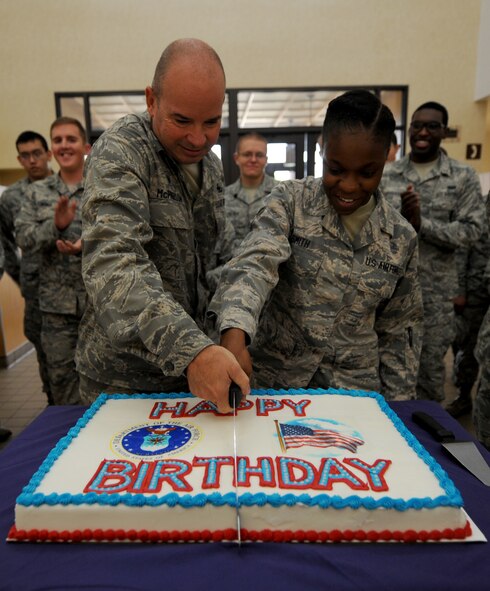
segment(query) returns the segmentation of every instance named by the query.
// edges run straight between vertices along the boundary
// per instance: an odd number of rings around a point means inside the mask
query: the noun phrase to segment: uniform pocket
[[[287,264],[289,272],[303,279],[309,278],[314,279],[317,275],[323,260],[323,254],[317,252],[294,244],[291,247],[291,254]]]
[[[398,274],[384,273],[378,272],[370,272],[361,276],[358,285],[358,291],[361,298],[374,303],[391,298],[396,287],[399,276]]]
[[[190,221],[186,210],[182,203],[170,201],[164,202],[163,201],[149,201],[150,219],[150,224],[154,229],[163,228],[171,228],[187,230],[191,228]]]

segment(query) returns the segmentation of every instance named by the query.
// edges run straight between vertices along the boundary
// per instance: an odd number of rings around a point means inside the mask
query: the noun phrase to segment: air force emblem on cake
[[[287,453],[288,450],[302,448],[301,454],[318,457],[344,455],[346,450],[352,453],[357,453],[357,447],[364,444],[362,436],[358,431],[349,426],[334,420],[310,418],[305,418],[286,422],[276,421],[276,433],[283,453]]]
[[[154,459],[160,459],[174,454],[190,447],[200,439],[200,431],[193,425],[170,421],[162,424],[147,424],[136,426],[121,432],[114,437],[112,441],[112,448],[119,454],[126,457],[148,457]]]

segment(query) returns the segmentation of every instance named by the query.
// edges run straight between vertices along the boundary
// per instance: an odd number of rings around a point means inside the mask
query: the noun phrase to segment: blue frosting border
[[[399,498],[384,497],[377,499],[370,497],[361,498],[355,494],[347,497],[324,494],[312,496],[306,493],[297,495],[290,493],[286,494],[246,493],[239,495],[238,506],[261,506],[269,504],[274,507],[293,506],[299,503],[324,508],[332,507],[338,509],[349,507],[375,509],[382,507],[402,511],[409,509],[433,508],[443,506],[463,507],[463,498],[448,475],[412,434],[382,396],[375,392],[338,389],[275,389],[252,390],[252,395],[266,395],[270,397],[282,395],[296,396],[307,395],[312,396],[341,394],[356,397],[368,397],[376,399],[382,412],[386,414],[402,437],[434,474],[445,494],[434,498],[426,497],[412,498],[407,501]],[[54,493],[47,495],[35,492],[56,461],[107,401],[117,399],[160,399],[195,398],[191,393],[171,393],[167,394],[101,394],[86,412],[50,452],[17,499],[17,504],[25,506],[95,504],[113,506],[120,504],[128,506],[173,506],[194,507],[209,504],[217,507],[225,505],[237,507],[237,500],[234,491],[223,495],[217,492],[209,494],[200,493],[195,495],[170,493],[166,495],[103,494],[91,493],[86,494]]]

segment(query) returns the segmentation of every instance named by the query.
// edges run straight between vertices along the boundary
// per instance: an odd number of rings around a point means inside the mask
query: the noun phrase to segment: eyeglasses
[[[263,159],[267,158],[267,154],[262,152],[254,152],[248,151],[243,153],[239,153],[239,157],[240,156],[246,159],[251,159],[255,157],[257,159]]]
[[[37,161],[38,160],[45,154],[45,152],[41,150],[35,150],[31,152],[25,152],[19,153],[19,158],[23,161],[27,162],[31,160],[32,159]]]
[[[435,121],[424,122],[422,121],[414,121],[409,125],[412,130],[417,132],[422,130],[424,127],[430,132],[435,132],[439,131],[445,127],[443,123]]]

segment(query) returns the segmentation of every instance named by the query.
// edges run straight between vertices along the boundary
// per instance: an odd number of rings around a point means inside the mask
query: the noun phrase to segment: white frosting
[[[435,498],[446,494],[437,477],[407,443],[387,416],[381,411],[375,398],[341,395],[311,396],[299,393],[276,396],[254,396],[249,398],[251,408],[239,410],[237,420],[237,456],[248,456],[251,466],[257,466],[257,458],[270,456],[277,486],[261,488],[258,477],[250,476],[250,487],[239,486],[239,494],[296,495],[308,494],[314,506],[302,504],[274,507],[269,504],[240,507],[241,528],[251,530],[312,530],[316,531],[347,530],[435,530],[464,527],[466,519],[461,507],[445,507],[399,510],[380,507],[375,510],[360,508],[323,508],[314,504],[314,499],[320,495],[380,499],[387,497],[407,502],[414,498]],[[161,401],[170,406],[185,403],[187,412],[203,402],[196,398],[168,399],[164,395],[155,399],[127,398],[107,401],[55,462],[34,492],[46,495],[68,493],[79,496],[105,460],[123,460],[138,465],[140,461],[150,462],[152,457],[132,455],[122,446],[120,435],[147,425],[187,426],[194,436],[182,447],[170,453],[162,453],[158,458],[186,461],[191,465],[195,457],[233,456],[233,417],[205,413],[177,418],[166,412],[156,419],[149,418],[155,403]],[[114,506],[96,504],[23,506],[16,504],[16,529],[82,530],[87,528],[173,531],[219,530],[236,527],[236,509],[228,505],[185,508],[181,506],[131,507],[121,504]],[[334,457],[342,466],[345,458],[359,458],[371,466],[379,459],[391,462],[384,475],[388,490],[355,490],[343,482],[335,482],[331,490],[285,489],[278,486],[276,458],[295,458],[304,460],[318,469],[325,457]],[[335,429],[363,440],[355,452],[336,447],[302,447],[282,450],[274,421]],[[220,488],[203,488],[204,467],[195,467],[183,478],[193,488],[184,495],[234,494],[234,465],[221,466]],[[260,399],[273,399],[273,406],[283,407],[264,416],[257,416]],[[295,416],[292,406],[302,400],[309,401],[303,417]],[[366,474],[349,465],[345,466],[363,482],[367,482]],[[165,481],[158,497],[175,492]],[[296,469],[292,471],[299,478],[301,472]]]

